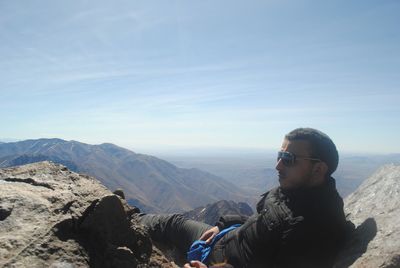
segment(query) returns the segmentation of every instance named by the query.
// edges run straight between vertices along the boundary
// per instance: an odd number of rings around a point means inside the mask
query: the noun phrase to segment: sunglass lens
[[[285,166],[289,166],[293,164],[294,162],[294,155],[288,152],[278,152],[278,154],[277,161],[281,160],[282,162]]]

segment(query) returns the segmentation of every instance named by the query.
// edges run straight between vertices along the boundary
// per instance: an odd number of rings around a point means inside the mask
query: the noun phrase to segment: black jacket
[[[253,268],[264,267],[331,267],[338,250],[344,241],[347,225],[343,209],[343,201],[337,192],[334,178],[329,178],[324,185],[312,188],[286,192],[279,187],[271,190],[263,195],[257,206],[257,213],[246,220],[242,226],[224,236],[216,245],[209,260],[216,263],[226,261],[236,268],[245,267]],[[235,216],[221,217],[217,225],[222,229],[245,219]]]

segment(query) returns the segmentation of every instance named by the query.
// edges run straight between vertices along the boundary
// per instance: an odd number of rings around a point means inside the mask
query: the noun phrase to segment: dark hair
[[[312,128],[298,128],[286,134],[285,139],[289,141],[300,140],[308,141],[310,145],[311,149],[311,155],[310,157],[319,159],[327,164],[328,168],[327,175],[331,175],[337,168],[339,159],[338,152],[335,145],[331,139],[327,135],[320,131]]]

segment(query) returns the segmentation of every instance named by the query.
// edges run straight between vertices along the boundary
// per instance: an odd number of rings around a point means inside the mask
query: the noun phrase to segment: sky
[[[309,1],[305,0],[201,1],[70,0],[14,1],[2,0],[0,4],[0,139],[13,139],[60,138],[94,144],[110,142],[139,151],[169,150],[173,148],[240,148],[269,149],[280,148],[283,136],[292,129],[299,127],[314,127],[330,135],[341,152],[400,153],[400,104],[400,0],[369,1]]]

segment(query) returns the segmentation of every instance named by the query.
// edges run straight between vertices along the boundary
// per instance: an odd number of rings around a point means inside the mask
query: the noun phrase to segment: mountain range
[[[240,202],[255,203],[247,192],[224,179],[207,172],[192,168],[179,168],[168,162],[150,155],[139,154],[118,146],[108,143],[97,145],[91,145],[75,141],[67,141],[60,139],[38,139],[4,143],[0,143],[0,167],[7,167],[48,160],[57,163],[63,164],[73,171],[90,175],[97,178],[111,190],[122,188],[129,204],[136,206],[146,212],[182,212],[224,199]]]
[[[221,200],[217,202],[210,204],[204,207],[200,207],[190,211],[184,213],[184,216],[194,220],[203,222],[213,226],[218,221],[221,216],[227,215],[231,215],[250,216],[254,213],[251,207],[246,203],[241,202],[237,203],[232,201]]]

